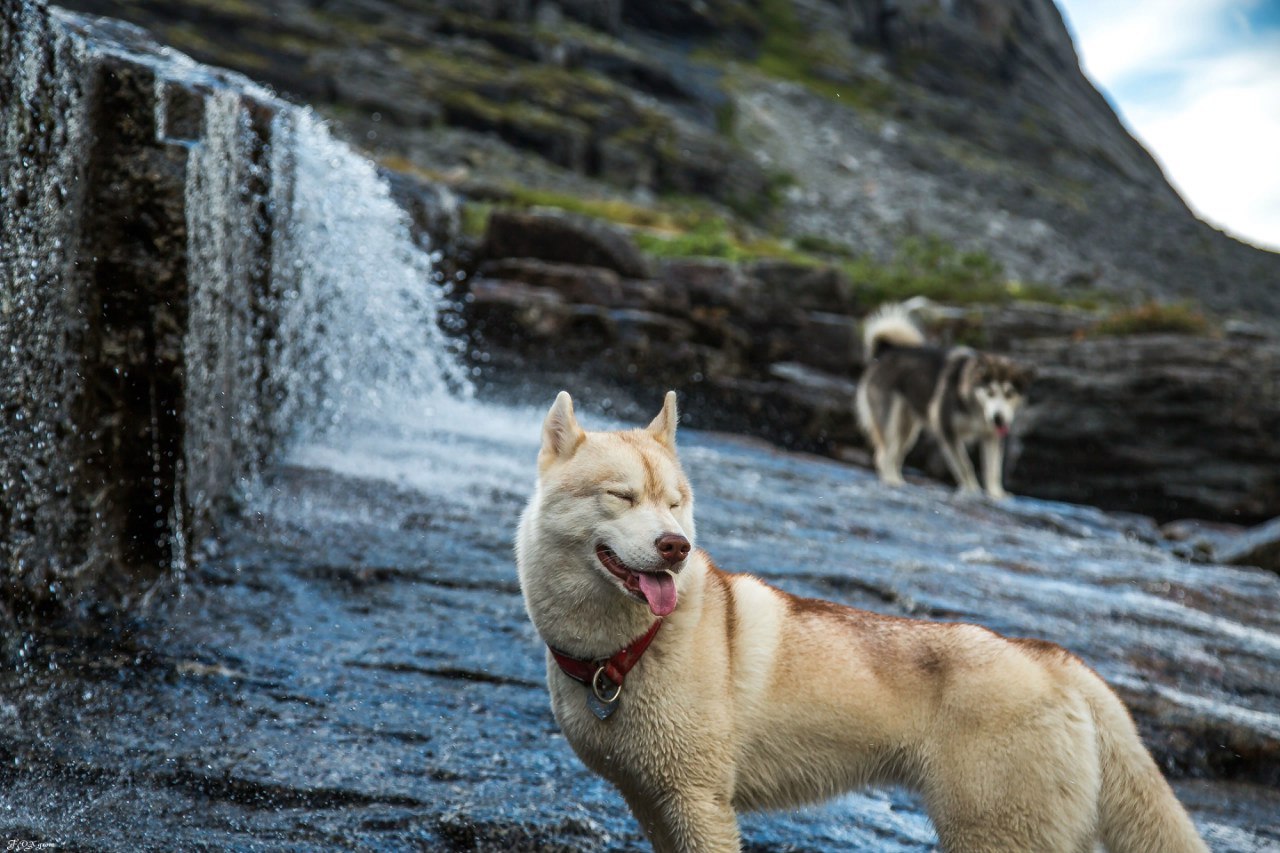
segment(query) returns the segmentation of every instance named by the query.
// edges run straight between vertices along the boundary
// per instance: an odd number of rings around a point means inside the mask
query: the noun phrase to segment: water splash
[[[287,392],[276,414],[281,431],[299,441],[333,432],[354,433],[364,424],[407,416],[424,417],[453,395],[468,399],[473,391],[452,344],[439,328],[438,319],[444,295],[434,275],[431,257],[414,242],[404,212],[392,201],[389,189],[371,163],[334,138],[310,110],[281,110],[275,121],[272,170],[277,174],[291,173],[292,181],[275,181],[277,220],[273,266],[281,283],[281,315],[273,368]]]

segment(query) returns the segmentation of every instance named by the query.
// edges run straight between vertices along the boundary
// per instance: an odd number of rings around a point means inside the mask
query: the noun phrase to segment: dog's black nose
[[[691,545],[688,539],[681,534],[665,533],[656,539],[655,544],[660,555],[667,562],[673,564],[683,561],[688,555],[691,549]]]
[[[1005,416],[1001,413],[998,412],[993,415],[993,423],[995,427],[1000,428],[1005,427]]]

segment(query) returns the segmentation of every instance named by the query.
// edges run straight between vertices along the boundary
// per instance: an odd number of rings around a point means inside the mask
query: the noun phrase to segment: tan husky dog
[[[749,576],[721,572],[694,543],[693,496],[677,456],[675,393],[646,430],[586,433],[578,424],[569,394],[560,393],[544,422],[537,488],[521,518],[517,546],[520,581],[531,620],[548,646],[548,682],[555,716],[578,757],[619,789],[657,851],[737,851],[740,845],[735,810],[789,808],[870,783],[903,784],[921,793],[944,850],[1086,853],[1100,839],[1111,851],[1174,853],[1207,849],[1144,746],[1124,705],[1087,665],[1055,644],[1006,638],[974,625],[936,623],[886,616],[785,593]]]

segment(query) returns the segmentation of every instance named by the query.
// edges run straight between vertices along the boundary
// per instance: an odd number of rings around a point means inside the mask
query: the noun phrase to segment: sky
[[[1084,70],[1117,110],[1128,128],[1158,160],[1169,180],[1201,218],[1241,240],[1280,252],[1280,0],[1056,0],[1073,34]]]

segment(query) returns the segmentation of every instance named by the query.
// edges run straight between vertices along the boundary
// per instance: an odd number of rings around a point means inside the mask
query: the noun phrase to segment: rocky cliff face
[[[351,139],[392,163],[448,175],[466,194],[502,200],[510,184],[650,204],[673,196],[703,198],[728,215],[803,244],[888,258],[907,236],[926,234],[991,254],[1007,278],[1069,294],[1096,289],[1126,300],[1147,297],[1194,299],[1224,313],[1280,310],[1280,261],[1197,222],[1081,71],[1066,28],[1052,0],[888,3],[877,0],[756,0],[744,3],[673,0],[547,0],[512,3],[349,1],[321,5],[293,0],[261,7],[217,0],[71,0],[70,6],[145,23],[162,39],[207,60],[236,68],[319,105],[341,119]]]
[[[206,531],[212,512],[262,456],[271,431],[246,425],[261,420],[266,392],[256,336],[268,303],[265,273],[273,217],[264,199],[271,178],[264,156],[275,105],[232,93],[222,78],[180,79],[155,46],[129,27],[100,24],[92,37],[85,21],[31,4],[6,3],[0,25],[0,74],[5,80],[0,134],[7,155],[0,166],[2,290],[0,464],[5,493],[0,518],[1,593],[10,605],[25,606],[62,598],[81,587],[125,586],[131,590],[185,564],[187,542]],[[203,205],[217,206],[216,221],[187,215]]]

